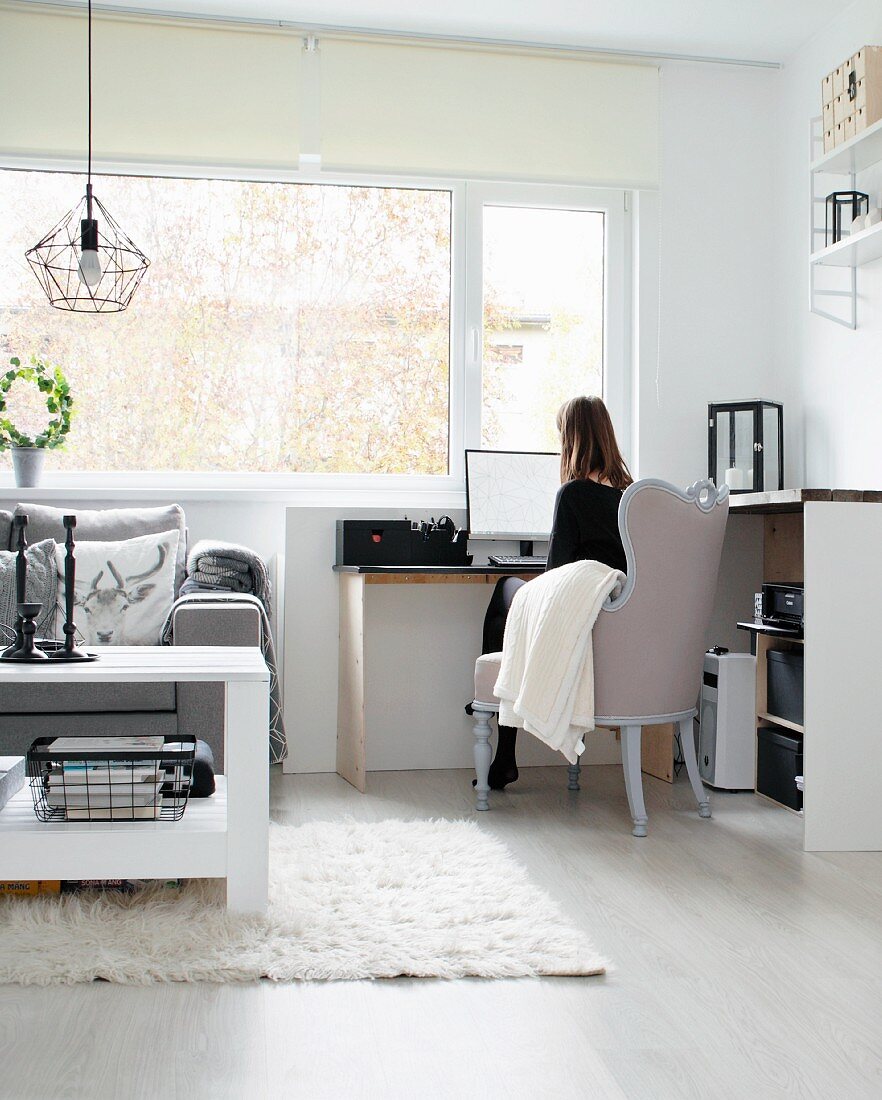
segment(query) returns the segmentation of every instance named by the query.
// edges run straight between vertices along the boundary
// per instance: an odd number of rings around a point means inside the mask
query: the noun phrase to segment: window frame
[[[630,462],[632,450],[631,368],[631,285],[630,281],[631,223],[628,191],[580,186],[481,182],[467,184],[466,277],[466,346],[463,351],[466,375],[465,382],[466,438],[468,447],[481,448],[483,349],[483,210],[485,206],[529,207],[540,209],[601,212],[604,216],[603,345],[603,398],[609,408],[623,455]]]
[[[284,494],[332,492],[360,499],[367,494],[437,496],[465,493],[464,450],[480,447],[483,251],[481,210],[484,204],[599,210],[606,215],[604,295],[604,391],[626,459],[632,454],[630,361],[631,285],[629,191],[622,189],[468,180],[445,177],[425,177],[326,172],[317,168],[285,169],[247,169],[235,166],[109,161],[93,161],[93,175],[130,175],[143,177],[376,187],[449,192],[451,197],[448,466],[447,474],[348,474],[298,472],[154,471],[57,471],[51,477],[57,488],[152,491],[173,491],[223,496],[253,493]],[[82,174],[81,158],[0,157],[1,169]],[[0,487],[12,485],[11,472],[0,476]]]

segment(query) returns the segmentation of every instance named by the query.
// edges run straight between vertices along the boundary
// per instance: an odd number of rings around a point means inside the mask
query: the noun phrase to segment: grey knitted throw
[[[54,638],[57,597],[58,573],[56,563],[56,545],[53,539],[46,539],[29,546],[26,552],[28,568],[26,590],[27,602],[41,603],[42,609],[37,619],[37,637]],[[16,596],[16,567],[17,551],[0,551],[0,644],[0,648],[5,648],[13,639],[18,615]]]

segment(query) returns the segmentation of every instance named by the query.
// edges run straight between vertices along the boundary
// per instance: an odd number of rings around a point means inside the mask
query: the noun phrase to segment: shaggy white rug
[[[440,978],[602,974],[606,966],[585,936],[565,919],[547,894],[530,883],[525,872],[502,844],[471,822],[389,820],[377,823],[323,822],[296,827],[270,826],[270,904],[266,918],[233,917],[222,906],[217,881],[194,880],[177,891],[154,885],[132,895],[93,892],[52,897],[0,898],[0,982],[43,985],[85,982],[99,978],[120,983],[143,984],[171,981],[241,982],[264,977],[277,981],[379,978],[403,975]]]

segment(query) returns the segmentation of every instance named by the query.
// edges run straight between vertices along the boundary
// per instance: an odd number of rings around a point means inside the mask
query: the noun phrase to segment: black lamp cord
[[[87,218],[92,221],[92,191],[91,178],[92,156],[92,0],[87,0],[88,6],[88,36],[87,57],[88,79],[88,160],[86,193],[87,201]]]

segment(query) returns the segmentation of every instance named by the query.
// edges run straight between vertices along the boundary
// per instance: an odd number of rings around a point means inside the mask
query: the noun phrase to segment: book
[[[142,819],[153,820],[159,818],[162,805],[161,799],[152,805],[142,806],[97,808],[93,807],[85,808],[67,807],[66,812],[66,820],[106,821],[111,820],[129,820]]]
[[[24,880],[22,881],[0,881],[0,895],[34,896],[61,893],[61,880]]]
[[[165,888],[174,889],[179,889],[183,883],[181,879],[158,880],[142,879],[94,879],[90,880],[62,880],[61,887],[61,893],[70,893],[88,889],[113,890],[129,893],[157,882]]]
[[[143,806],[155,803],[160,794],[156,784],[149,784],[144,791],[125,790],[112,792],[110,788],[105,788],[103,792],[90,788],[87,792],[84,788],[78,792],[67,790],[63,792],[49,792],[46,796],[46,804],[52,808],[68,808],[89,807],[97,809],[116,808],[123,809],[133,806]]]
[[[49,789],[69,788],[76,786],[91,787],[95,784],[107,785],[112,784],[128,785],[151,781],[165,781],[165,769],[150,764],[137,766],[109,767],[105,765],[76,766],[50,770],[47,777]]]
[[[140,735],[136,736],[63,737],[56,738],[45,747],[44,752],[85,752],[108,751],[108,756],[113,757],[120,752],[129,753],[140,751],[161,751],[165,740],[163,735]]]

